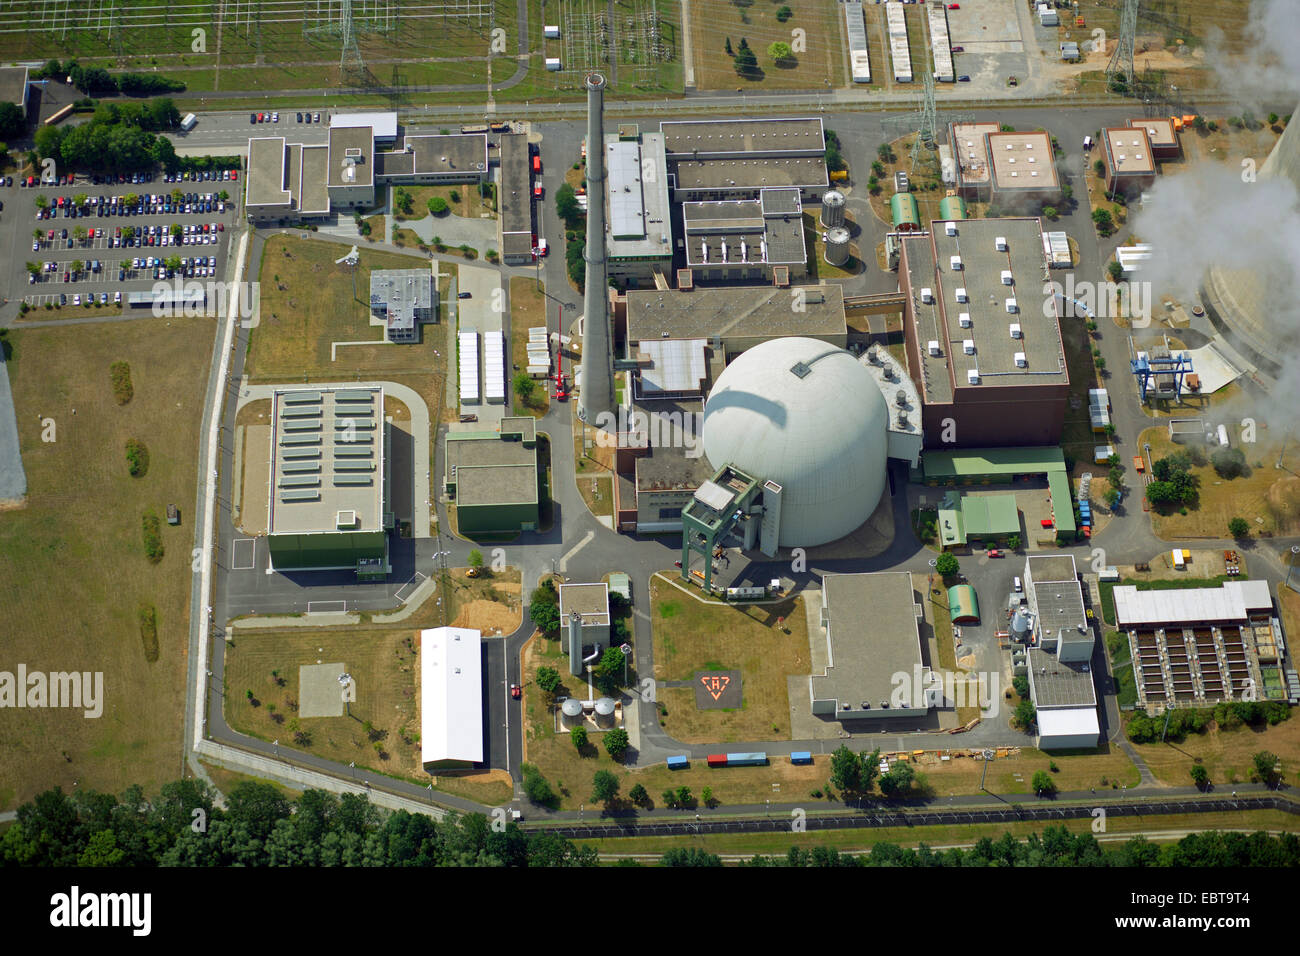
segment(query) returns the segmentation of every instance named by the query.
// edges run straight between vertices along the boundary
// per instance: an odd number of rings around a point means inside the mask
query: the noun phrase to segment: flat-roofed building
[[[426,269],[408,270],[375,270],[370,273],[370,305],[372,316],[384,324],[386,339],[391,343],[410,343],[419,341],[419,324],[438,321],[438,292],[431,272]]]
[[[368,126],[332,126],[329,131],[328,148],[328,174],[326,182],[331,206],[334,210],[373,206],[375,199],[375,138],[373,129]]]
[[[989,134],[999,132],[999,123],[954,123],[949,125],[949,140],[956,165],[957,187],[963,196],[971,200],[986,199],[991,188],[992,176],[988,147],[985,137]]]
[[[679,202],[719,199],[754,199],[763,188],[780,186],[797,187],[804,202],[817,202],[830,183],[825,160],[825,136],[821,118],[776,118],[759,120],[744,119],[728,120],[666,121],[661,124],[673,198]]]
[[[640,133],[636,126],[628,126],[606,136],[607,250],[609,276],[632,284],[651,281],[656,271],[666,275],[671,271],[673,255],[671,217],[663,133]]]
[[[498,139],[500,159],[498,193],[498,225],[502,259],[505,264],[522,264],[532,261],[533,247],[533,205],[531,193],[531,172],[529,166],[529,149],[526,135],[521,133],[502,134]]]
[[[561,638],[570,657],[570,672],[577,677],[584,672],[583,649],[588,646],[602,651],[610,647],[610,620],[608,586],[605,582],[564,584],[559,585],[559,610]]]
[[[631,468],[617,474],[615,512],[619,530],[649,533],[680,531],[682,527],[682,514],[696,492],[712,476],[713,470],[699,448],[698,424],[704,404],[699,399],[687,402],[644,402],[637,408],[652,420],[662,439],[653,445],[646,442],[643,453],[632,461]],[[695,431],[692,437],[694,445],[672,439],[684,422],[690,422]]]
[[[284,387],[273,390],[268,507],[268,542],[273,566],[278,570],[305,570],[354,568],[363,576],[384,576],[388,570],[388,530],[395,523],[389,508],[391,478],[383,390],[379,385],[358,385],[345,388]]]
[[[539,521],[540,505],[538,486],[535,420],[524,416],[510,416],[502,419],[499,431],[448,432],[445,441],[445,494],[455,505],[457,531],[463,535],[536,530]]]
[[[761,189],[759,199],[725,200],[686,203],[682,204],[685,258],[695,280],[732,282],[750,279],[773,279],[778,268],[791,279],[807,275],[807,259],[801,203],[797,189]]]
[[[1128,120],[1128,127],[1146,130],[1153,155],[1157,160],[1175,158],[1181,153],[1179,134],[1170,118],[1136,118]]]
[[[1061,193],[1060,184],[1055,166],[1050,133],[1039,131],[1025,132],[997,132],[987,134],[988,153],[991,165],[991,200],[1003,208],[1027,209],[1034,205],[1059,201]]]
[[[1048,750],[1097,747],[1101,734],[1091,662],[1096,640],[1085,610],[1082,589],[1073,556],[1068,555],[1031,555],[1025,560],[1024,583],[1027,611],[1032,628],[1032,644],[1027,648],[1025,664],[1038,724],[1038,748]]]
[[[407,135],[397,141],[393,150],[376,153],[376,179],[381,184],[389,182],[405,184],[476,183],[487,182],[490,174],[486,134]]]
[[[28,66],[6,66],[0,68],[0,102],[9,102],[15,104],[22,111],[22,115],[26,120],[30,93],[29,70]]]
[[[1040,220],[1033,218],[932,221],[929,233],[900,234],[900,288],[904,295],[904,334],[910,372],[921,393],[926,446],[962,447],[1048,445],[1060,442],[1069,387],[1056,298],[1043,299],[1042,284],[1047,268]]]
[[[394,144],[398,136],[397,113],[393,111],[374,111],[370,112],[335,112],[330,115],[330,129],[365,128],[371,130],[376,146],[386,146]]]
[[[246,174],[246,212],[251,223],[287,218],[293,215],[292,193],[289,187],[289,151],[284,137],[258,137],[249,139],[248,152],[248,166]]]
[[[809,676],[811,714],[833,720],[881,720],[924,717],[939,701],[923,662],[919,624],[921,611],[910,572],[878,572],[874,573],[828,574],[823,576],[821,621],[825,643],[825,668]]]
[[[1117,127],[1102,129],[1102,156],[1105,168],[1105,187],[1108,193],[1122,192],[1126,195],[1133,195],[1150,187],[1155,182],[1156,166],[1151,143],[1145,128]]]
[[[481,631],[472,629],[453,627],[440,627],[420,631],[421,683],[421,756],[424,769],[429,772],[467,768],[484,762]]]

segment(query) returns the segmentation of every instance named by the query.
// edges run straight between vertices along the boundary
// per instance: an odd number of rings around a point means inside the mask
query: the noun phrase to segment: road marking
[[[256,562],[256,538],[251,538],[235,539],[232,543],[232,557],[231,570],[247,570],[255,568]],[[246,548],[240,548],[245,545],[249,546]],[[246,551],[246,557],[243,556]]]
[[[559,560],[558,565],[560,572],[566,572],[569,559],[590,542],[595,536],[595,532],[589,530],[581,541],[572,548]]]

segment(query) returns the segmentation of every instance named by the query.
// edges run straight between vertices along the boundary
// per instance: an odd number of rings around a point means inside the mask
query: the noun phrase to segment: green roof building
[[[933,486],[951,486],[981,484],[1001,484],[1025,481],[1044,475],[1052,499],[1056,532],[1063,534],[1074,534],[1077,530],[1069,475],[1062,450],[1058,446],[1037,447],[981,448],[925,452],[918,472],[913,470],[912,479]],[[969,537],[972,533],[968,526],[965,532]]]
[[[942,546],[949,547],[965,545],[970,538],[988,542],[1021,532],[1020,516],[1014,493],[1001,494],[962,495],[958,509],[940,509],[939,514],[939,526]]]
[[[457,531],[464,536],[536,530],[540,517],[535,421],[531,416],[503,417],[499,431],[448,432],[445,444],[445,493],[455,503]]]
[[[973,587],[968,584],[960,584],[948,588],[948,597],[950,617],[953,624],[979,623],[980,614],[977,596]]]

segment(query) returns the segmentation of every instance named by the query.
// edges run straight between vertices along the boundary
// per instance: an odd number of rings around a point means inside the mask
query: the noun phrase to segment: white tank
[[[823,197],[820,222],[823,227],[832,228],[843,226],[845,219],[845,197],[843,193],[837,190],[828,190]]]
[[[848,260],[850,252],[850,234],[847,228],[841,226],[831,229],[826,233],[825,258],[829,264],[840,266],[845,264]]]
[[[606,696],[595,701],[594,708],[596,725],[601,728],[606,729],[614,727],[616,706],[615,702]]]
[[[575,698],[568,698],[561,704],[562,721],[563,727],[570,728],[583,724],[583,706],[581,701]]]

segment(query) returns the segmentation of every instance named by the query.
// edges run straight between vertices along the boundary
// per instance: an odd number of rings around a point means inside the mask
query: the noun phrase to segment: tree
[[[774,41],[767,49],[768,56],[779,65],[787,63],[793,59],[793,52],[789,43],[782,41]]]
[[[555,204],[556,212],[569,228],[575,228],[581,222],[583,214],[576,197],[574,186],[564,182],[555,192]]]
[[[677,808],[677,796],[675,791],[671,788],[666,790],[661,794],[661,798],[666,808]]]
[[[1096,176],[1100,178],[1104,177],[1106,168],[1103,160],[1099,158],[1094,162],[1093,169]]]
[[[429,212],[433,215],[440,216],[448,212],[449,207],[447,201],[441,197],[435,196],[429,199],[427,205]]]
[[[1023,676],[1017,676],[1013,678],[1013,688],[1018,696],[1023,699],[1028,699],[1030,695],[1029,683],[1027,677]]]
[[[1059,211],[1055,206],[1045,205],[1042,210],[1043,216],[1053,222],[1059,218]]]
[[[1203,790],[1209,784],[1209,776],[1208,772],[1204,766],[1200,764],[1194,764],[1190,770],[1190,774],[1195,786]]]
[[[726,36],[724,48],[727,55],[734,57],[734,53],[731,42],[729,36]]]
[[[536,400],[536,383],[528,372],[520,371],[513,378],[513,389],[522,404],[526,407],[532,408]]]
[[[615,728],[605,733],[604,741],[607,752],[613,760],[621,762],[625,756],[629,743],[627,731],[622,728]]]
[[[1120,282],[1123,277],[1124,269],[1121,263],[1116,259],[1107,264],[1107,272],[1111,280],[1116,283]]]
[[[557,670],[548,666],[542,666],[538,668],[536,675],[536,682],[541,689],[546,693],[553,696],[558,690],[562,683],[561,676]]]
[[[548,581],[534,590],[531,596],[529,611],[531,620],[537,628],[547,634],[552,634],[559,630],[560,623],[558,601],[558,595],[553,584]]]
[[[0,106],[0,137],[7,141],[21,139],[26,130],[26,122],[21,110],[14,102],[2,102]]]
[[[1249,537],[1250,531],[1250,525],[1246,520],[1240,517],[1234,517],[1229,521],[1228,526],[1229,533],[1236,539],[1243,539]]]
[[[580,753],[584,751],[588,744],[588,735],[585,728],[581,726],[575,726],[571,731],[571,738],[576,750]]]
[[[748,46],[746,41],[742,39],[741,45],[733,59],[734,69],[740,77],[748,79],[756,78],[760,75],[756,56]]]
[[[618,687],[623,674],[625,658],[618,646],[612,646],[605,649],[599,661],[593,670],[593,675],[601,689],[607,693],[611,693]]]
[[[838,790],[850,793],[857,793],[861,787],[863,763],[861,756],[844,745],[840,745],[831,755],[831,784]]]
[[[1035,772],[1031,780],[1031,785],[1038,796],[1049,796],[1055,793],[1057,789],[1055,781],[1047,771],[1040,770]]]
[[[1100,208],[1093,211],[1092,218],[1096,226],[1098,233],[1104,237],[1112,234],[1115,229],[1112,217],[1109,211],[1105,209]]]
[[[915,780],[915,770],[909,762],[899,760],[895,762],[888,772],[881,776],[880,783],[881,792],[888,797],[905,796],[911,788]]]
[[[669,867],[722,867],[721,857],[696,847],[685,848],[677,847],[666,851],[660,861],[660,866]]]
[[[611,772],[607,770],[599,770],[594,774],[592,800],[608,806],[616,800],[620,787],[617,777]]]
[[[649,802],[649,798],[648,793],[643,785],[639,783],[632,787],[628,795],[630,801],[637,806],[646,806]]]
[[[468,555],[467,560],[470,567],[476,571],[482,568],[484,563],[484,559],[481,551],[477,549],[471,549]]]
[[[701,799],[705,806],[709,808],[716,807],[717,801],[711,787],[705,786],[702,790]]]
[[[1021,701],[1014,710],[1012,721],[1014,726],[1027,732],[1034,722],[1036,718],[1036,708],[1031,700],[1026,699]]]
[[[693,798],[689,787],[683,785],[678,787],[675,793],[677,804],[680,808],[686,808],[690,806]]]
[[[784,23],[792,17],[792,11],[790,7],[784,5],[777,9],[775,16],[778,22]]]
[[[1213,452],[1211,456],[1211,463],[1219,477],[1229,479],[1237,477],[1244,473],[1246,469],[1246,458],[1244,454],[1239,448],[1221,447]]]
[[[521,769],[523,787],[525,794],[532,803],[542,805],[549,804],[555,800],[555,795],[551,787],[535,765],[523,762]]]
[[[36,196],[34,201],[36,208],[43,210],[49,208],[49,200],[45,195],[40,194]]]
[[[937,557],[935,569],[937,573],[946,578],[956,575],[959,571],[960,566],[957,558],[949,552],[944,552]]]
[[[1261,781],[1270,788],[1275,786],[1280,776],[1274,767],[1279,763],[1277,755],[1267,751],[1256,752],[1252,757],[1253,766]]]

